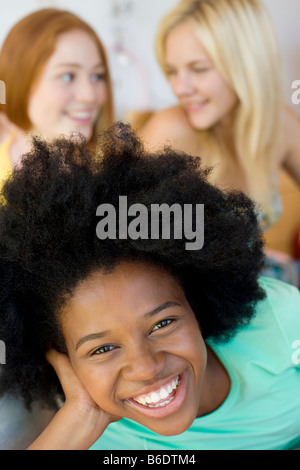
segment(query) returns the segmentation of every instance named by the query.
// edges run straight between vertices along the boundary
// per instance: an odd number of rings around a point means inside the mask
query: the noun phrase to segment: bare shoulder
[[[175,135],[175,132],[181,129],[189,130],[190,126],[185,114],[183,110],[180,106],[175,106],[173,107],[165,108],[153,114],[143,128],[145,132],[152,127],[153,128],[157,126],[163,126],[163,129],[166,130],[173,131]]]
[[[300,116],[293,110],[289,107],[287,105],[284,109],[282,120],[283,124],[283,129],[284,139],[286,148],[288,154],[289,149],[293,149],[295,145],[298,147],[300,146]]]
[[[300,121],[300,115],[296,114],[296,112],[288,106],[285,106],[283,114],[283,120],[284,124],[288,125],[289,124],[295,124],[299,125]]]
[[[147,147],[153,148],[157,148],[163,145],[174,145],[183,149],[184,149],[184,142],[193,136],[194,132],[189,123],[183,110],[178,106],[171,107],[161,110],[153,114],[139,131],[139,135],[142,139]]]
[[[282,138],[282,142],[280,162],[279,162],[295,180],[300,186],[300,116],[295,113],[292,109],[286,107],[284,110],[282,122],[283,127]]]

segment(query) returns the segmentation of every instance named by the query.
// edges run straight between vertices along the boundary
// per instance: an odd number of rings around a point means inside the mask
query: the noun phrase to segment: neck
[[[203,380],[202,391],[200,401],[200,405],[198,410],[197,417],[206,415],[214,411],[221,406],[227,397],[230,389],[230,385],[231,385],[229,376],[224,366],[208,345],[207,348],[207,359],[206,372]]]

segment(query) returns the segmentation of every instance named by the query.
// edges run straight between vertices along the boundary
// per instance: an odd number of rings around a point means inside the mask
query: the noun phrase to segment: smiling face
[[[178,283],[169,273],[147,265],[125,262],[120,264],[109,274],[95,272],[80,284],[71,300],[62,312],[62,327],[69,355],[73,368],[95,402],[108,413],[134,420],[160,434],[167,435],[178,434],[186,430],[192,423],[196,416],[204,410],[201,401],[208,389],[207,350],[196,319]]]
[[[84,30],[73,30],[62,34],[58,37],[55,51],[47,62],[29,98],[28,115],[32,125],[31,131],[40,134],[46,138],[54,138],[62,135],[69,135],[78,129],[89,141],[92,135],[94,125],[101,109],[107,98],[106,72],[101,55],[93,39]]]
[[[235,92],[229,87],[216,69],[208,55],[193,31],[192,27],[187,21],[175,27],[168,35],[165,44],[165,62],[164,69],[173,91],[186,113],[191,124],[195,129],[204,130],[208,129],[225,119],[230,114],[237,104],[237,98]]]

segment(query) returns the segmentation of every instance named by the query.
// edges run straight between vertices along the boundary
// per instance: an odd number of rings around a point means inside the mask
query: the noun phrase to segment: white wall
[[[27,14],[36,9],[52,6],[68,9],[76,13],[92,25],[99,35],[108,51],[114,84],[118,118],[131,109],[157,109],[168,105],[175,101],[166,81],[157,65],[153,49],[153,44],[156,27],[159,20],[172,6],[176,4],[178,0],[7,0],[0,0],[0,45],[14,23]],[[283,58],[285,80],[284,89],[286,100],[296,111],[300,116],[300,104],[296,105],[292,103],[292,82],[300,78],[300,37],[299,33],[300,11],[300,0],[263,0],[272,16],[279,40]],[[116,51],[116,45],[120,37],[126,53],[121,54]],[[119,4],[120,15],[116,16],[116,8]],[[131,11],[126,11],[127,6]]]

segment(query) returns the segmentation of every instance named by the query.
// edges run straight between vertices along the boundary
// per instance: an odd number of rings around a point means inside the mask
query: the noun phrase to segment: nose
[[[192,78],[187,72],[183,72],[181,73],[177,73],[175,77],[173,77],[171,81],[171,85],[176,96],[184,96],[192,94],[194,92],[194,88],[192,80]]]
[[[86,76],[87,77],[81,77],[81,79],[77,81],[76,85],[75,94],[76,99],[78,102],[89,103],[93,103],[95,102],[96,94],[96,85],[95,83],[91,81],[90,77]]]
[[[131,350],[127,352],[126,357],[125,363],[122,371],[124,379],[132,381],[144,381],[149,380],[155,377],[160,371],[164,369],[166,361],[165,355],[163,351],[154,351],[149,344],[145,344],[145,342],[141,342],[142,344],[138,345],[136,344]]]

